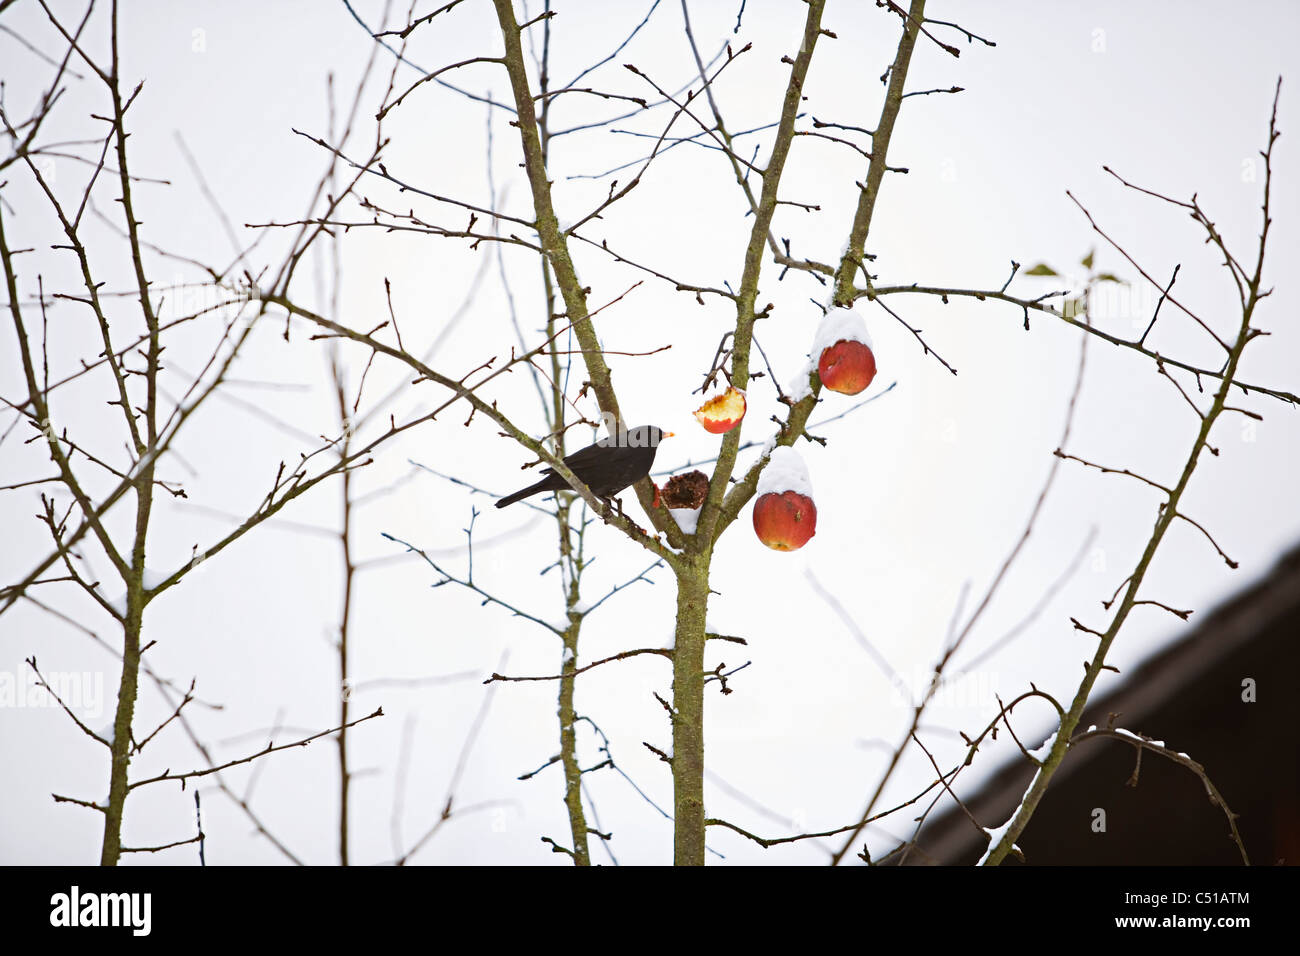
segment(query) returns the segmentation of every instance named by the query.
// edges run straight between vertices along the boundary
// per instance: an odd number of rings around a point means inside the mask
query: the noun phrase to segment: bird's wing
[[[598,461],[610,451],[609,447],[596,443],[566,456],[564,460],[572,471],[594,463]]]
[[[597,442],[567,456],[563,459],[571,470],[577,470],[596,463],[610,450],[608,445]],[[543,474],[555,474],[554,469],[547,467],[542,469]]]

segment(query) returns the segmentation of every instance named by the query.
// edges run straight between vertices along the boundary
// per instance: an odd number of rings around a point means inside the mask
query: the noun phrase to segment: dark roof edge
[[[1164,705],[1180,688],[1212,668],[1263,631],[1267,623],[1300,606],[1300,545],[1283,554],[1266,574],[1210,611],[1190,633],[1153,653],[1128,674],[1122,684],[1089,704],[1082,717],[1081,726],[1105,726],[1110,713],[1122,714],[1115,724],[1140,733],[1143,718]],[[966,803],[986,825],[997,825],[1008,820],[1021,800],[1032,775],[1032,768],[1022,756],[1016,753]],[[948,861],[972,850],[981,838],[962,809],[954,806],[925,826],[917,837],[928,856]],[[1087,760],[1065,760],[1053,780],[1057,785],[1085,765]]]

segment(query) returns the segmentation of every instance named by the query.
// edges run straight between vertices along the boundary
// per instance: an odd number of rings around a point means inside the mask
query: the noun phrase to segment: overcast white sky
[[[880,400],[823,429],[828,446],[803,445],[819,508],[818,536],[794,555],[763,549],[745,512],[716,550],[710,626],[750,642],[711,653],[710,663],[751,664],[708,701],[709,813],[768,836],[854,821],[911,710],[811,583],[833,593],[894,671],[921,690],[965,586],[980,596],[1019,533],[1053,460],[1078,355],[1080,333],[1041,315],[1026,334],[1016,307],[913,297],[890,302],[960,374],[952,376],[883,311],[861,304],[878,352]],[[1294,3],[1259,3],[1230,16],[1219,3],[933,3],[930,16],[958,21],[998,46],[961,43],[959,60],[920,42],[907,88],[965,87],[965,93],[907,99],[889,154],[909,174],[886,179],[868,244],[880,282],[1000,288],[1013,260],[1072,269],[1095,246],[1098,268],[1137,280],[1134,269],[1090,231],[1067,189],[1158,279],[1181,263],[1177,294],[1222,333],[1236,326],[1233,285],[1186,215],[1119,186],[1101,167],[1183,199],[1195,191],[1238,257],[1254,259],[1268,110],[1300,24]],[[179,133],[235,226],[300,218],[327,156],[291,129],[328,134],[327,74],[346,103],[373,43],[341,2],[123,3],[122,68],[127,87],[145,81],[131,114],[134,173],[170,181],[136,188],[147,240],[198,260],[225,264],[232,247],[176,143]],[[194,709],[194,722],[223,758],[336,721],[338,583],[339,486],[325,485],[155,601],[145,618],[152,664],[224,709]],[[1067,464],[1021,560],[956,661],[954,674],[1023,618],[1096,530],[1078,572],[1018,640],[974,668],[930,710],[924,741],[943,764],[960,758],[961,741],[1030,681],[1068,698],[1094,645],[1068,619],[1100,625],[1104,600],[1132,568],[1156,515],[1152,489]],[[164,469],[190,496],[156,512],[148,566],[169,571],[220,534],[265,494],[276,468],[335,430],[324,346],[272,322],[253,336],[229,395],[211,400]],[[1300,413],[1254,395],[1240,401],[1265,420],[1224,419],[1184,504],[1242,567],[1231,572],[1192,527],[1172,530],[1148,579],[1146,597],[1202,611],[1256,577],[1299,538]],[[474,672],[555,673],[561,654],[555,637],[435,578],[419,561],[397,560],[361,572],[352,635],[356,681]],[[386,711],[353,733],[353,860],[384,863],[432,824],[486,689],[473,679],[446,685],[358,690],[356,712]],[[438,350],[435,367],[461,374],[514,342],[499,270],[455,241],[356,230],[341,244],[341,321],[366,330],[386,319],[385,276],[411,352],[431,344],[468,294],[471,309]],[[517,781],[556,752],[554,684],[501,685],[456,790],[456,805],[501,804],[450,822],[413,862],[562,864],[539,837],[567,838],[558,770]],[[354,533],[363,560],[399,554],[384,532],[412,541],[463,571],[465,528],[476,505],[475,579],[544,619],[561,619],[551,523],[421,472],[358,511]],[[98,859],[101,819],[49,796],[103,797],[108,761],[56,708],[0,708],[0,863],[86,863]],[[750,223],[722,154],[685,145],[662,156],[640,187],[586,233],[687,282],[736,284]],[[611,360],[626,415],[676,431],[656,468],[712,456],[719,443],[690,419],[700,379],[733,312],[650,278],[598,320],[606,348],[663,354]],[[1165,480],[1181,468],[1197,422],[1148,360],[1092,339],[1070,453]],[[487,204],[487,108],[427,83],[386,121],[388,170],[433,191]],[[754,48],[725,71],[715,93],[733,131],[774,122],[805,7],[794,0],[750,0],[735,38],[736,2],[702,0],[691,7],[694,31],[709,56],[727,40]],[[1300,381],[1294,269],[1299,249],[1296,79],[1283,80],[1267,278],[1278,287],[1255,321],[1270,334],[1247,349],[1241,379],[1296,392]],[[806,90],[811,118],[874,126],[900,25],[872,3],[831,0]],[[336,861],[337,751],[325,741],[229,773],[279,839],[312,864]],[[578,707],[605,730],[620,768],[660,807],[671,808],[671,777],[641,742],[667,747],[670,727],[651,693],[670,691],[666,661],[648,656],[597,670],[580,681]],[[458,409],[384,447],[356,481],[363,494],[411,475],[410,459],[500,493],[526,483],[525,454]],[[822,211],[781,210],[775,229],[802,255],[833,262],[841,252],[865,161],[844,146],[798,138],[781,192]],[[103,682],[97,728],[110,722],[118,673],[111,656],[69,625],[23,603],[0,618],[0,674],[26,684],[24,659]],[[583,632],[582,659],[671,642],[673,584],[662,569],[595,611]],[[677,90],[694,74],[678,1],[665,0],[630,46],[583,82],[635,96],[647,92],[625,61]],[[584,178],[643,155],[648,141],[606,129],[556,139],[551,161],[561,219],[576,219],[607,193],[609,178]],[[604,769],[585,781],[621,863],[669,863],[672,825],[621,776]],[[554,75],[568,79],[615,47],[652,3],[558,2],[552,49]],[[759,334],[783,384],[802,366],[823,290],[808,277],[767,267],[760,300],[777,306]],[[32,181],[12,167],[4,191],[6,226],[25,247],[25,294],[75,280]],[[470,0],[414,35],[408,57],[424,68],[500,51],[490,3]],[[209,864],[285,862],[231,801],[203,786]],[[145,788],[127,804],[126,844],[162,844],[193,833],[193,796],[172,786]],[[0,496],[0,582],[23,575],[47,549],[34,488]],[[55,402],[59,423],[117,453],[123,436],[98,383]],[[25,116],[50,70],[9,32],[0,32],[6,109]],[[592,601],[649,563],[640,549],[601,527],[585,596]],[[1122,672],[1193,625],[1140,608],[1110,658]],[[711,832],[712,863],[819,864],[826,846],[807,843],[765,851],[730,833]],[[507,212],[528,213],[516,131],[494,114],[492,175]],[[84,312],[67,303],[51,310],[51,367],[68,370],[97,350]],[[101,89],[74,81],[47,132],[52,140],[100,135]],[[1139,335],[1159,294],[1138,286],[1112,289],[1093,318],[1119,335]],[[1209,365],[1217,347],[1184,316],[1167,313],[1151,339],[1162,353]],[[507,250],[505,270],[530,341],[545,321],[535,261]],[[613,299],[645,275],[584,250],[577,264],[596,304]],[[137,760],[138,774],[200,764],[183,734],[168,731]],[[59,46],[38,5],[19,0],[0,23],[50,54]],[[543,432],[531,384],[520,374],[491,392],[522,426]],[[113,622],[80,594],[50,585],[44,599],[110,640]],[[0,448],[0,485],[40,475],[41,454],[12,435]],[[129,265],[107,229],[93,226],[94,256],[110,288],[126,287]],[[883,801],[900,802],[933,778],[926,757],[912,749]],[[765,380],[753,386],[745,437],[764,440],[779,404]],[[213,324],[173,342],[174,387],[200,364]],[[606,102],[576,95],[556,103],[555,129],[611,115]],[[373,113],[393,60],[384,53],[360,112],[357,155],[373,142]],[[0,396],[23,395],[12,329],[0,333]],[[507,94],[501,68],[480,64],[453,77],[468,89]],[[52,160],[57,188],[75,196],[87,167]],[[376,397],[410,376],[378,362],[365,388]],[[1049,715],[1025,710],[1016,723],[1028,745],[1040,744]],[[909,833],[907,814],[869,835],[876,853]],[[1009,756],[998,744],[962,780],[970,788]],[[146,689],[137,721],[146,728],[169,711]],[[188,280],[193,271],[155,259],[156,285]],[[433,401],[427,385],[395,404],[400,419]],[[193,846],[126,862],[192,864]],[[305,271],[296,289],[304,304],[320,304],[318,276]],[[287,237],[271,233],[252,259],[273,263]],[[1012,288],[1038,295],[1061,280],[1018,278]],[[465,216],[426,204],[420,211],[459,227]],[[366,193],[405,206],[414,201],[373,183]],[[659,131],[659,118],[617,124],[615,130]],[[289,432],[248,411],[250,402],[294,426]],[[852,403],[830,394],[814,422]],[[375,26],[382,5],[360,1],[356,11]],[[104,49],[105,20],[96,15],[90,47]],[[354,387],[367,355],[346,351]],[[584,764],[603,759],[587,734]],[[139,319],[122,299],[123,326]]]

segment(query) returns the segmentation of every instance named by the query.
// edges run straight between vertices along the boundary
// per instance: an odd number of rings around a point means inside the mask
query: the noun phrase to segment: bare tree
[[[1218,383],[1218,400],[1207,413],[1194,406],[1203,426],[1185,472],[1162,510],[1143,564],[1126,583],[1128,588],[1070,712],[1075,721],[1105,660],[1105,652],[1135,603],[1143,571],[1169,524],[1178,517],[1177,498],[1193,470],[1204,439],[1233,386],[1294,403],[1292,393],[1240,383],[1235,377],[1240,350],[1253,335],[1248,323],[1261,289],[1262,256],[1252,274],[1224,254],[1242,292],[1243,322],[1235,343],[1223,339],[1161,286],[1162,297],[1202,327],[1226,352],[1223,368],[1206,368],[1152,351],[1145,335],[1129,342],[1092,326],[1085,302],[1062,292],[1032,297],[1010,291],[1019,267],[998,287],[975,289],[880,281],[870,270],[867,248],[875,205],[889,172],[888,153],[893,131],[907,96],[959,90],[907,90],[908,71],[918,42],[956,57],[961,50],[937,36],[944,31],[992,45],[956,24],[926,18],[925,3],[879,5],[897,17],[902,29],[897,54],[885,72],[886,92],[874,129],[817,120],[811,129],[799,129],[804,84],[819,43],[836,39],[821,23],[826,4],[810,0],[799,45],[785,59],[790,75],[762,165],[737,153],[712,82],[748,51],[728,48],[714,65],[705,64],[691,32],[688,6],[682,3],[684,34],[700,70],[696,83],[676,94],[632,63],[626,67],[646,84],[647,100],[631,99],[637,113],[661,108],[670,114],[649,153],[624,185],[613,184],[597,207],[561,218],[553,200],[549,108],[560,95],[594,95],[605,101],[628,101],[626,94],[552,82],[546,56],[557,12],[548,5],[521,24],[509,0],[493,0],[504,55],[473,57],[425,74],[415,85],[453,70],[490,64],[505,67],[519,147],[531,194],[533,219],[523,220],[444,195],[430,198],[462,207],[471,218],[465,230],[425,222],[412,213],[394,213],[367,199],[375,227],[424,229],[433,234],[525,246],[542,259],[548,299],[553,291],[580,346],[588,385],[602,413],[622,424],[621,404],[597,333],[588,291],[575,266],[575,248],[590,247],[695,297],[718,296],[735,304],[735,322],[719,347],[705,384],[723,375],[731,387],[744,391],[754,379],[755,328],[771,311],[760,306],[760,282],[766,262],[832,283],[832,306],[844,307],[862,299],[875,304],[910,330],[923,350],[955,372],[887,301],[903,294],[1008,302],[1023,311],[1027,328],[1031,312],[1050,317],[1149,358],[1182,391],[1173,371]],[[706,820],[703,795],[705,687],[722,673],[706,665],[709,571],[716,542],[755,495],[772,450],[811,438],[806,428],[823,390],[816,370],[810,370],[807,387],[783,398],[789,409],[756,463],[740,475],[736,472],[742,434],[738,428],[724,435],[696,527],[686,532],[654,505],[655,490],[647,480],[635,488],[642,507],[666,545],[615,514],[608,520],[670,568],[677,587],[677,625],[672,649],[673,697],[664,703],[672,724],[672,752],[661,754],[673,771],[676,862],[703,864],[706,824],[731,826],[722,820]],[[584,233],[593,224],[614,214],[617,203],[637,187],[666,144],[696,140],[721,153],[753,216],[737,280],[710,286],[682,280],[655,266],[642,264]],[[781,177],[796,135],[825,137],[855,147],[867,164],[844,253],[834,262],[794,256],[772,230],[781,197]],[[395,358],[410,362],[400,349],[325,321],[295,306],[287,296],[272,295],[272,303]],[[576,649],[566,634],[566,672],[555,676],[561,683],[562,760],[568,753]],[[564,759],[576,863],[589,860],[572,759]],[[562,444],[544,454],[498,413],[492,418],[587,497],[586,490],[560,467]],[[530,232],[531,236],[475,234],[472,227],[481,215]],[[391,33],[405,39],[457,7],[450,3]],[[1055,767],[1073,728],[1065,718],[1059,738],[1060,750],[1042,764]],[[564,407],[558,400],[548,424],[553,434],[564,429]],[[541,52],[531,70],[525,47],[538,32]],[[1186,206],[1222,246],[1207,216],[1193,203]],[[377,163],[371,169],[405,190],[411,187]],[[862,821],[840,830],[856,835],[875,809],[873,798]],[[689,135],[669,139],[679,121],[693,125]],[[402,102],[404,95],[380,108],[380,117]],[[335,228],[361,224],[343,219],[327,222]],[[1115,277],[1094,272],[1093,282],[1114,281]],[[869,149],[851,141],[865,135]],[[1055,274],[1042,266],[1033,275]],[[562,516],[561,552],[566,548]]]
[[[130,778],[130,761],[174,721],[184,726],[184,709],[196,700],[192,691],[168,697],[171,684],[148,669],[145,612],[152,601],[316,485],[359,465],[370,449],[351,450],[343,436],[327,440],[291,468],[280,462],[267,495],[226,534],[205,546],[195,545],[190,561],[160,572],[147,566],[148,540],[160,491],[176,499],[188,498],[183,481],[163,477],[168,463],[178,463],[175,445],[199,409],[225,385],[234,364],[256,329],[262,311],[248,292],[253,277],[241,269],[243,250],[223,269],[206,266],[154,245],[144,237],[131,194],[137,179],[128,165],[129,111],[143,84],[126,93],[118,54],[119,20],[115,4],[110,11],[107,60],[87,51],[93,3],[74,28],[46,9],[48,20],[67,46],[52,85],[32,117],[19,125],[0,113],[13,148],[9,161],[30,177],[64,237],[54,249],[74,258],[81,288],[47,292],[41,275],[23,277],[21,256],[34,250],[11,245],[6,203],[0,200],[0,258],[26,394],[4,402],[16,414],[6,436],[18,425],[28,425],[47,449],[54,473],[9,485],[7,491],[43,485],[41,518],[51,538],[51,549],[22,579],[0,590],[0,611],[24,599],[46,608],[31,592],[53,585],[72,585],[121,627],[121,642],[115,650],[122,664],[113,725],[97,732],[78,720],[80,730],[111,753],[107,796],[102,802],[57,794],[54,799],[94,809],[105,817],[100,863],[114,865],[124,852],[165,849],[124,847],[120,832],[129,795],[141,786],[201,777],[336,731],[321,731],[291,744],[269,745],[251,756],[194,770]],[[102,87],[107,134],[85,142],[99,147],[95,160],[72,153],[63,158],[84,160],[90,171],[68,195],[36,161],[60,152],[44,148],[36,134],[60,98],[74,60]],[[51,375],[49,351],[69,319],[61,313],[51,326],[49,309],[71,305],[89,312],[98,331],[98,353],[81,359],[81,368],[58,378]],[[103,435],[75,436],[60,425],[59,402],[74,406],[96,387],[108,388],[126,444],[119,453]],[[207,359],[196,374],[181,373],[179,396],[162,355],[171,342],[202,323],[196,339],[207,346]],[[174,709],[158,727],[142,732],[135,716],[142,672],[153,678]],[[149,278],[150,265],[158,257],[181,261],[201,274],[191,288],[162,289]],[[114,229],[120,243],[110,256],[97,257],[84,237],[92,215]],[[121,208],[121,222],[99,212],[94,199],[107,191]],[[122,501],[135,504],[126,533],[108,516]],[[130,289],[109,292],[101,275],[128,274]],[[125,592],[120,595],[93,568],[105,561]],[[382,713],[380,709],[366,717],[342,720],[338,733]],[[308,236],[286,261],[286,270],[307,250]],[[314,458],[334,452],[334,463],[314,470]],[[32,659],[28,661],[40,684],[54,693]],[[123,314],[126,301],[138,310],[129,324]],[[201,306],[185,312],[188,299],[203,299]],[[201,835],[169,845],[200,841]]]
[[[125,797],[137,786],[200,776],[333,732],[339,749],[339,862],[351,861],[349,729],[362,721],[350,710],[352,621],[358,568],[354,555],[352,473],[394,439],[454,408],[485,442],[504,437],[568,485],[539,509],[556,527],[554,560],[565,618],[558,624],[474,574],[475,510],[468,524],[464,573],[419,542],[391,535],[399,553],[425,561],[439,585],[455,584],[556,639],[561,660],[556,674],[492,674],[487,683],[554,681],[558,698],[556,751],[536,771],[559,766],[569,839],[541,838],[580,866],[593,862],[592,835],[615,857],[584,787],[584,774],[620,769],[602,729],[581,707],[579,676],[633,657],[662,657],[671,664],[672,698],[661,698],[672,747],[647,744],[672,775],[674,858],[679,865],[704,865],[708,828],[728,829],[763,846],[840,837],[830,862],[844,861],[868,825],[929,799],[923,820],[988,740],[1021,702],[1043,700],[1059,717],[1050,748],[1024,755],[1040,769],[1020,808],[991,838],[985,862],[998,863],[1011,851],[1073,741],[1079,718],[1132,609],[1144,604],[1187,615],[1139,592],[1168,529],[1178,520],[1200,529],[1228,566],[1236,566],[1179,502],[1222,414],[1259,415],[1231,399],[1300,401],[1291,393],[1238,379],[1243,348],[1261,333],[1252,321],[1263,297],[1276,100],[1264,157],[1264,220],[1253,262],[1235,257],[1200,204],[1118,182],[1186,212],[1220,252],[1240,297],[1240,322],[1226,335],[1173,294],[1175,276],[1161,283],[1079,206],[1089,224],[1161,298],[1142,337],[1127,340],[1093,325],[1088,304],[1097,287],[1119,281],[1085,258],[1086,288],[1035,295],[1020,291],[1019,276],[1057,276],[1045,263],[979,289],[875,274],[872,226],[879,195],[906,168],[888,165],[891,141],[908,97],[957,94],[961,89],[909,89],[909,71],[918,48],[960,57],[957,43],[995,45],[962,26],[927,16],[925,0],[876,3],[881,21],[900,33],[874,126],[857,117],[820,117],[804,91],[818,50],[839,38],[826,22],[827,0],[805,0],[804,21],[781,60],[785,87],[766,125],[743,131],[729,123],[718,77],[749,69],[752,47],[723,40],[712,59],[696,39],[688,3],[652,2],[616,49],[564,83],[552,71],[552,31],[563,29],[566,10],[491,0],[495,33],[484,49],[437,67],[415,66],[407,43],[471,6],[452,0],[394,27],[368,25],[371,58],[345,120],[322,133],[294,130],[320,150],[326,166],[304,217],[251,223],[257,230],[291,237],[283,259],[254,270],[241,254],[227,269],[206,269],[205,283],[224,298],[199,312],[165,322],[144,265],[158,250],[139,235],[127,165],[127,113],[139,90],[124,96],[117,55],[118,17],[113,7],[110,60],[104,65],[84,52],[81,33],[48,14],[69,48],[49,91],[24,123],[4,117],[12,157],[42,189],[82,270],[81,290],[23,297],[20,248],[10,248],[0,207],[0,246],[28,393],[8,403],[49,445],[60,499],[46,498],[44,518],[54,546],[26,577],[3,590],[6,608],[46,584],[73,583],[121,623],[123,672],[112,738],[81,728],[114,754],[108,803],[64,798],[105,813],[104,863],[117,862]],[[768,838],[705,811],[705,693],[730,693],[731,668],[711,651],[746,641],[709,629],[710,575],[719,541],[767,486],[788,452],[875,397],[813,417],[829,392],[820,361],[837,340],[811,336],[810,356],[776,356],[801,371],[784,389],[755,334],[775,318],[763,285],[790,278],[821,294],[822,336],[858,303],[904,328],[927,357],[955,376],[956,370],[907,318],[902,301],[919,294],[955,306],[1002,302],[1033,319],[1067,324],[1080,334],[1079,364],[1060,445],[1021,536],[969,616],[958,613],[932,683],[859,816],[829,830]],[[239,760],[130,780],[130,757],[153,737],[134,733],[145,606],[180,581],[194,564],[152,576],[144,559],[155,492],[184,493],[155,470],[195,408],[220,387],[233,359],[257,327],[326,351],[337,432],[290,468],[281,463],[267,496],[226,535],[194,553],[196,560],[214,557],[318,484],[339,478],[342,582],[337,648],[342,692],[337,726]],[[1074,625],[1099,643],[1069,706],[1034,686],[997,708],[959,766],[944,770],[921,739],[923,715],[940,678],[1015,564],[1060,468],[1070,461],[1135,478],[1164,495],[1141,559],[1107,605],[1109,623]],[[601,316],[641,283],[663,283],[692,302],[719,301],[732,313],[698,391],[740,395],[742,411],[698,476],[699,498],[673,508],[649,476],[633,486],[644,520],[599,496],[567,464],[573,429],[605,428],[616,437],[630,426],[609,358],[640,359],[661,351],[612,349]],[[369,230],[466,244],[507,290],[512,314],[485,334],[490,355],[468,371],[447,369],[436,352],[408,349],[388,277],[369,314],[345,315],[338,294],[346,235]],[[1185,463],[1174,481],[1159,481],[1067,452],[1089,342],[1098,338],[1152,364],[1186,400],[1198,422]],[[680,147],[714,152],[721,186],[743,198],[746,225],[733,276],[689,278],[599,235],[665,154]],[[493,169],[500,118],[513,130],[507,148],[526,178],[528,213],[513,214],[493,181],[488,202],[448,194],[396,161],[384,122],[419,101],[429,83],[482,104],[487,113],[487,169]],[[90,71],[108,92],[111,127],[92,177],[73,205],[50,188],[35,162],[41,126],[71,60]],[[783,192],[782,179],[801,137],[853,152],[861,174],[848,232],[796,253],[780,232],[783,213],[818,211]],[[583,661],[582,629],[592,612],[663,568],[672,579],[676,611],[672,642]],[[79,230],[101,173],[112,174],[142,327],[123,347]],[[555,184],[563,174],[589,174],[562,165],[553,146],[565,134],[612,135],[622,122],[634,123],[649,151],[623,167],[593,175],[611,180],[603,198],[588,208],[558,209]],[[51,394],[92,371],[111,386],[130,444],[123,464],[60,433],[51,422]],[[44,308],[55,297],[77,302],[95,315],[104,352],[68,379],[51,381],[41,357],[48,337]],[[208,364],[170,408],[159,396],[164,333],[211,313],[224,323]],[[684,79],[616,60],[646,22],[673,14],[695,69]],[[643,551],[643,569],[593,597],[583,575],[592,559],[589,531],[601,522],[620,534],[619,547]],[[1163,354],[1147,343],[1162,311],[1201,329],[1224,352],[1218,368]],[[904,752],[915,745],[933,764],[935,780],[915,796],[882,811],[878,804]],[[310,297],[299,274],[308,252],[329,247],[333,294]],[[127,589],[119,607],[86,569],[83,542],[94,543]],[[770,422],[742,422],[745,392],[771,384],[783,411]],[[584,263],[613,263],[630,276],[618,294],[595,294],[583,278]],[[403,864],[452,817],[458,768],[439,816],[413,845],[394,840],[396,861]],[[136,502],[134,536],[127,543],[111,533],[102,516],[128,494]],[[528,264],[538,281],[517,312],[508,257]],[[499,386],[516,372],[530,380],[536,405],[502,400]],[[563,98],[591,106],[583,121],[557,129],[552,108]],[[507,81],[509,95],[500,99],[459,78],[461,71]],[[363,392],[372,368],[400,386],[368,400]],[[374,109],[373,139],[357,136],[363,100]],[[594,760],[578,743],[583,723],[602,741]],[[400,422],[390,408],[398,395],[423,403]],[[386,82],[368,83],[379,57],[389,58]],[[87,487],[85,470],[111,476],[101,491]],[[489,494],[463,475],[439,475],[473,492]],[[1177,754],[1217,794],[1200,764]],[[33,307],[42,315],[41,336],[31,329]],[[740,453],[756,446],[758,457],[743,467]],[[183,695],[167,725],[193,698]]]

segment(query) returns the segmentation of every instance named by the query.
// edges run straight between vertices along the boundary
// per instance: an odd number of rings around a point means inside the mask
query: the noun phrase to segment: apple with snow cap
[[[807,469],[798,453],[787,447],[778,447],[772,450],[768,464],[760,476],[756,491],[757,498],[753,510],[753,522],[756,534],[761,541],[770,548],[780,551],[794,551],[804,546],[815,534],[817,513],[812,497],[811,483]]]
[[[833,391],[853,395],[863,392],[871,383],[877,371],[872,344],[861,315],[853,309],[833,308],[823,318],[816,333],[812,354],[817,356],[817,371],[824,386]]]
[[[712,434],[724,434],[739,425],[745,414],[747,407],[746,393],[742,390],[729,386],[725,391],[707,400],[694,414],[704,429]]]

